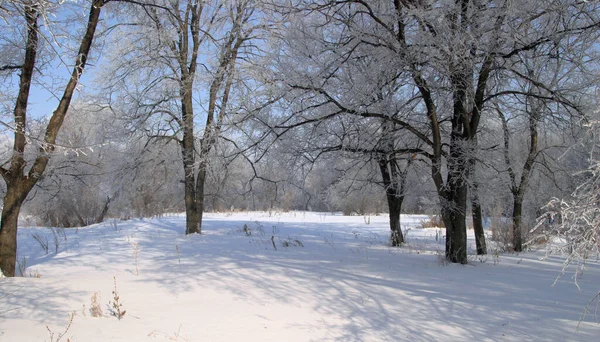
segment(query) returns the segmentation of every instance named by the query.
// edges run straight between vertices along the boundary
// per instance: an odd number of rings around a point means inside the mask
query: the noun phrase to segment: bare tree
[[[554,198],[543,208],[547,211],[538,219],[538,224],[530,231],[534,233],[529,243],[541,238],[550,243],[549,252],[558,254],[566,257],[563,272],[568,266],[575,265],[575,281],[577,282],[585,268],[587,261],[591,258],[597,259],[598,253],[600,253],[600,208],[598,204],[600,200],[600,163],[598,157],[598,122],[596,118],[587,125],[589,141],[583,145],[590,148],[588,156],[588,168],[579,172],[582,180],[573,193],[567,198]],[[598,295],[593,299],[598,300]]]
[[[84,35],[81,39],[79,48],[70,79],[65,87],[61,98],[46,127],[44,137],[40,144],[36,158],[29,168],[24,156],[25,150],[28,140],[26,131],[27,123],[27,109],[32,81],[37,61],[37,54],[40,43],[40,17],[45,10],[46,2],[26,1],[22,3],[14,3],[13,11],[24,17],[23,30],[27,32],[27,36],[24,48],[24,59],[19,68],[20,72],[18,93],[13,112],[14,120],[12,124],[14,135],[12,154],[9,160],[5,161],[0,168],[0,173],[6,184],[7,190],[4,198],[0,228],[0,270],[7,276],[11,277],[15,276],[15,269],[17,246],[17,226],[19,213],[22,205],[30,191],[42,176],[48,164],[58,134],[68,110],[75,90],[86,64],[102,8],[105,4],[106,0],[94,0],[90,6],[88,21]]]
[[[137,20],[136,25],[123,27],[123,33],[133,38],[130,45],[121,46],[113,52],[113,56],[125,56],[120,63],[116,62],[110,77],[113,94],[128,106],[130,115],[140,128],[145,129],[149,137],[176,142],[180,148],[184,173],[186,220],[186,234],[201,233],[201,225],[204,206],[204,190],[209,156],[215,145],[231,107],[230,101],[238,78],[237,73],[241,57],[249,57],[255,50],[251,44],[259,25],[255,17],[255,2],[247,0],[223,1],[159,1],[141,4],[137,3],[131,9],[137,14],[125,20]],[[196,126],[203,121],[201,130]]]
[[[589,96],[585,94],[597,81],[598,75],[590,70],[582,61],[595,57],[592,46],[593,39],[588,36],[577,36],[571,38],[568,43],[571,51],[560,51],[562,47],[554,45],[536,47],[521,55],[520,60],[515,60],[509,72],[523,75],[520,81],[509,82],[496,98],[494,106],[501,124],[502,134],[502,153],[509,179],[509,186],[512,197],[512,246],[515,252],[520,252],[523,248],[522,231],[526,224],[523,220],[523,208],[525,197],[536,168],[544,168],[552,179],[558,170],[549,151],[568,147],[570,131],[576,133],[586,115],[585,107]],[[511,143],[518,139],[520,131],[526,131],[525,154],[519,149],[519,156],[511,156]],[[547,58],[554,53],[561,54],[563,58]],[[559,134],[548,134],[559,130]]]
[[[452,2],[434,1],[371,1],[349,0],[336,2],[314,1],[297,3],[301,16],[294,19],[304,24],[289,27],[296,30],[287,39],[296,40],[296,47],[290,54],[290,59],[298,64],[311,66],[286,74],[286,81],[292,93],[290,101],[300,102],[303,108],[291,117],[286,117],[279,129],[290,129],[306,124],[318,125],[341,115],[357,118],[378,118],[393,123],[403,134],[405,144],[394,149],[394,153],[410,152],[428,160],[441,207],[441,213],[446,229],[446,257],[452,262],[467,263],[467,245],[466,222],[467,201],[481,120],[492,113],[488,104],[494,99],[514,92],[500,87],[501,79],[527,80],[528,76],[511,67],[520,59],[528,57],[527,52],[543,47],[567,45],[573,37],[598,28],[597,3],[565,1],[550,5],[542,1],[480,1],[464,0]],[[373,68],[371,78],[392,85],[387,107],[365,95],[378,94],[377,89],[367,89],[378,82],[362,82],[363,89],[352,86],[363,80],[349,66],[370,58],[377,59],[385,73]],[[560,53],[545,56],[549,58],[570,58]],[[302,90],[305,95],[296,95]]]

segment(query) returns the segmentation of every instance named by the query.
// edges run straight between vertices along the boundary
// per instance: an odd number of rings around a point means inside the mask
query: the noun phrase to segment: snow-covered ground
[[[412,228],[407,232],[408,245],[400,249],[387,246],[388,229],[386,216],[350,217],[327,214],[294,212],[278,214],[259,213],[205,214],[202,235],[184,236],[185,216],[179,215],[150,219],[113,222],[77,229],[57,230],[58,254],[52,231],[47,228],[20,228],[19,233],[19,261],[27,266],[24,277],[0,279],[0,341],[58,341],[73,316],[71,324],[62,341],[315,341],[599,341],[600,327],[593,309],[580,321],[584,309],[600,288],[600,266],[591,262],[576,287],[569,272],[553,285],[562,268],[560,258],[543,259],[542,252],[490,255],[483,259],[473,256],[469,265],[449,265],[442,262],[443,247],[442,230],[417,228],[424,217],[403,217],[403,223]],[[117,291],[125,314],[120,321],[111,314],[115,278]],[[103,317],[91,317],[92,295],[99,293]],[[34,238],[34,234],[48,243],[48,254]]]

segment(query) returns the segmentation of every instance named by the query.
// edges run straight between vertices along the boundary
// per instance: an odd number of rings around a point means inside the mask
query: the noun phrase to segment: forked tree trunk
[[[520,180],[519,185],[513,187],[513,244],[515,252],[521,252],[523,249],[522,234],[522,224],[523,202],[526,190],[532,174],[538,150],[538,136],[537,129],[539,113],[535,108],[529,118],[530,124],[530,144],[528,156],[523,168]]]
[[[203,135],[197,149],[194,132],[193,86],[198,63],[199,49],[201,44],[202,26],[201,20],[205,2],[191,1],[185,11],[185,16],[177,16],[172,21],[179,34],[178,44],[171,45],[172,52],[179,57],[178,63],[181,72],[180,79],[181,113],[183,137],[181,144],[185,177],[186,234],[201,233],[202,218],[204,209],[204,185],[206,178],[206,160],[218,137],[227,106],[234,75],[234,68],[237,58],[238,51],[243,42],[247,40],[250,36],[243,36],[242,27],[249,19],[246,12],[249,8],[251,2],[240,4],[235,7],[235,12],[230,13],[234,19],[227,38],[223,45],[219,59],[219,66],[211,83],[209,90],[208,109],[206,113],[206,122]],[[197,169],[195,163],[197,153],[200,160]],[[180,10],[175,8],[175,12]]]
[[[386,193],[390,223],[390,241],[392,246],[396,247],[401,246],[404,242],[404,237],[402,232],[400,218],[404,195],[406,175],[409,167],[408,165],[402,172],[398,167],[396,158],[393,155],[389,157],[383,156],[378,160],[378,163]]]
[[[508,127],[508,123],[505,115],[497,108],[498,115],[502,122],[504,145],[504,158],[507,165],[507,169],[511,183],[511,190],[513,197],[512,229],[513,239],[512,237],[513,249],[516,252],[521,252],[523,249],[522,234],[522,223],[523,201],[535,164],[538,152],[538,134],[537,130],[540,113],[539,106],[534,104],[529,117],[529,149],[526,160],[522,168],[521,176],[518,181],[509,156],[509,146],[510,133]],[[533,74],[530,76],[533,78]]]

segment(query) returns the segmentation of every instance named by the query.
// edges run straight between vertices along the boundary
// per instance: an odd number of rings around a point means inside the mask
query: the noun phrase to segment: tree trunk
[[[196,209],[198,220],[198,233],[201,233],[202,220],[203,216],[204,208],[204,190],[206,178],[206,163],[201,161],[199,168],[196,181]]]
[[[17,226],[20,209],[29,191],[20,181],[7,184],[7,191],[4,200],[1,217],[0,226],[0,271],[7,277],[14,277],[17,255]]]
[[[401,210],[403,199],[403,197],[387,193],[387,199],[389,211],[390,226],[391,232],[391,245],[395,247],[399,247],[404,243],[404,239],[401,227]]]
[[[182,100],[181,107],[183,131],[183,137],[181,143],[182,155],[184,171],[184,196],[186,212],[186,234],[201,233],[200,226],[200,218],[198,217],[197,204],[195,169],[195,156],[196,150],[195,146],[194,125],[194,116],[192,94],[192,90],[193,75],[186,73],[185,64],[182,67],[182,84],[180,90]]]
[[[190,166],[188,161],[187,163],[184,156],[185,181],[184,179],[185,186],[184,193],[185,198],[186,218],[186,235],[188,234],[201,233],[200,226],[200,219],[198,215],[196,200],[196,195],[194,171],[193,164]]]
[[[466,186],[456,191],[457,200],[453,201],[449,206],[445,206],[442,210],[442,216],[446,229],[446,258],[451,262],[465,264],[467,263],[467,247],[466,224]]]
[[[107,213],[110,207],[110,204],[112,200],[113,199],[108,196],[107,195],[106,201],[101,212],[97,217],[95,221],[95,223],[100,223],[104,221],[105,216]]]
[[[391,235],[390,237],[391,245],[395,247],[400,246],[404,243],[404,239],[401,228],[400,221],[400,217],[403,200],[404,182],[406,178],[406,172],[399,172],[398,168],[396,164],[396,160],[392,157],[388,160],[388,157],[382,156],[378,161],[381,174],[386,193],[390,222]],[[406,169],[408,171],[408,165]]]
[[[469,163],[472,157],[468,155],[469,151],[464,148],[470,141],[460,134],[457,129],[458,124],[453,121],[453,132],[451,136],[450,152],[447,161],[447,180],[444,182],[441,175],[441,141],[439,138],[439,126],[435,125],[434,132],[437,132],[436,157],[432,159],[432,178],[436,187],[441,206],[441,214],[446,230],[446,237],[445,256],[447,260],[453,263],[467,264],[467,249],[466,216],[469,172],[470,168]]]
[[[487,255],[487,250],[485,238],[485,233],[483,228],[481,204],[480,205],[478,194],[478,184],[474,181],[471,188],[472,192],[471,196],[472,200],[472,216],[474,232],[476,243],[477,255]]]
[[[522,214],[522,198],[516,193],[513,198],[513,231],[513,247],[515,252],[522,252],[523,248],[522,243],[521,222]]]
[[[445,185],[438,187],[438,191],[442,207],[442,218],[446,227],[446,245],[445,256],[451,263],[467,264],[467,253],[466,216],[469,172],[471,168],[469,164],[472,157],[469,152],[467,145],[470,141],[459,131],[462,126],[462,119],[455,114],[453,121],[453,130],[451,136],[451,140],[449,157],[447,163],[447,179]]]

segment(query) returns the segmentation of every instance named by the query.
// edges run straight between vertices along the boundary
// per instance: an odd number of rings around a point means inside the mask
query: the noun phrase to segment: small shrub
[[[512,241],[513,237],[512,230],[512,223],[508,222],[504,219],[500,217],[494,217],[491,221],[491,226],[490,228],[492,235],[490,239],[496,243],[496,248],[500,249],[500,250],[505,252],[512,251]]]
[[[113,295],[113,299],[108,303],[108,309],[111,315],[117,317],[118,320],[121,320],[124,316],[126,314],[126,310],[123,310],[119,295],[117,289],[116,277],[112,277],[114,278],[114,290],[112,291]]]
[[[33,233],[32,235],[31,233],[32,238],[37,241],[46,254],[50,253],[49,252],[49,245],[48,240],[46,236],[43,236],[37,233]]]
[[[254,222],[254,225],[244,224],[243,228],[236,230],[241,233],[243,232],[246,236],[250,236],[255,235],[264,236],[265,232],[263,226],[258,222]]]
[[[63,333],[59,333],[56,337],[56,340],[55,338],[55,334],[47,325],[46,328],[49,334],[50,342],[59,342],[67,333],[71,326],[73,322],[74,317],[74,313],[71,313],[69,321]],[[69,342],[72,340],[69,338],[67,338],[67,342]]]
[[[252,231],[250,229],[247,224],[244,224],[243,228],[243,232],[247,235],[245,236],[250,236],[252,235]]]
[[[139,275],[138,261],[139,249],[139,245],[137,242],[133,242],[132,245],[133,250],[132,254],[134,259],[135,267],[136,271],[136,275]]]
[[[94,317],[101,317],[103,316],[103,312],[100,303],[100,292],[94,292],[94,293],[91,298],[91,305],[89,311],[93,318]]]
[[[26,276],[30,278],[41,278],[42,276],[40,272],[36,269],[30,271],[28,271]]]
[[[53,239],[55,247],[55,254],[57,254],[61,243],[61,240],[67,241],[66,232],[65,234],[64,228],[51,228],[52,233],[53,235]]]
[[[115,230],[113,231],[118,231],[120,230],[118,226],[119,220],[115,218],[114,218],[109,221],[110,226]]]
[[[290,237],[286,238],[288,239],[282,241],[282,246],[285,247],[304,247],[303,243],[299,240],[297,239],[293,239]]]
[[[440,266],[446,266],[450,265],[450,261],[446,257],[445,252],[443,251],[438,250],[436,253],[436,257],[437,261]]]
[[[439,229],[437,229],[436,232],[436,238],[435,236],[436,241],[441,241],[445,240],[445,236],[443,231]]]
[[[24,255],[21,259],[22,260],[17,259],[17,266],[20,276],[23,277],[26,275],[25,271],[27,267],[27,259]]]
[[[409,233],[411,229],[411,228],[406,227],[408,228],[403,229],[402,232],[403,239],[404,243],[408,242],[409,238]],[[393,236],[390,236],[390,244],[393,245]]]
[[[324,242],[332,247],[336,248],[335,247],[335,242],[334,244],[333,234],[332,234],[328,237],[329,236],[324,236]],[[358,234],[355,234],[355,238],[358,239]]]
[[[178,330],[179,331],[172,333],[174,334],[170,335],[162,331],[155,330],[151,332],[146,336],[151,337],[155,337],[153,338],[160,337],[167,339],[167,338],[172,341],[180,341],[180,339],[184,341],[189,341],[187,337],[187,336],[182,335],[181,330],[183,325],[181,323]]]

